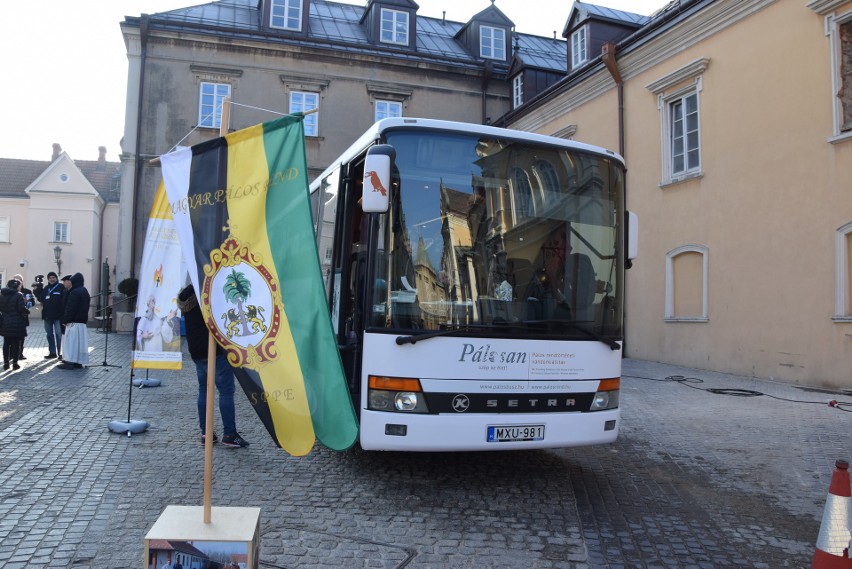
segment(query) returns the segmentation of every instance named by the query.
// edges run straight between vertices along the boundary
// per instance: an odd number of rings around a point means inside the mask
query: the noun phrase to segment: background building
[[[0,159],[0,280],[3,284],[15,274],[21,274],[28,288],[38,275],[46,275],[50,270],[61,276],[80,272],[93,298],[93,312],[104,303],[105,297],[98,296],[107,283],[105,274],[112,277],[111,268],[105,273],[104,263],[112,264],[117,255],[120,163],[106,161],[106,148],[100,146],[98,161],[74,160],[55,143],[51,161]]]
[[[516,33],[513,22],[491,0],[482,0],[483,10],[464,23],[420,16],[413,0],[368,0],[363,7],[321,0],[223,0],[163,13],[126,18],[121,26],[128,52],[129,68],[123,162],[121,225],[132,229],[121,233],[120,250],[131,252],[119,259],[119,278],[135,273],[140,259],[145,225],[161,170],[148,161],[180,144],[188,146],[219,135],[222,98],[233,100],[230,129],[240,129],[290,113],[319,109],[305,118],[306,152],[311,180],[378,119],[386,117],[411,116],[489,123],[512,108],[512,80],[521,76],[527,96],[564,76],[565,41]],[[519,90],[515,101],[523,100]]]

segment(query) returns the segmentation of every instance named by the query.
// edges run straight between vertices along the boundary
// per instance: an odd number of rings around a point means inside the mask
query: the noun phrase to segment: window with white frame
[[[852,10],[846,14],[844,19],[838,23],[839,33],[838,32],[839,50],[841,55],[839,65],[834,73],[844,80],[839,81],[841,87],[836,91],[839,104],[839,122],[838,127],[841,133],[852,133]]]
[[[505,29],[487,26],[480,26],[480,56],[484,58],[500,60],[505,60],[506,49],[505,46]]]
[[[408,12],[383,8],[381,10],[381,26],[380,41],[384,43],[389,43],[407,45],[409,40],[409,16]]]
[[[687,179],[702,176],[700,122],[700,96],[704,71],[708,68],[710,60],[706,57],[693,61],[645,86],[657,96],[661,120],[662,150],[662,174],[661,186]]]
[[[513,99],[513,108],[519,108],[523,103],[523,74],[521,73],[514,77],[512,81]]]
[[[670,173],[672,179],[700,172],[700,141],[698,103],[698,91],[693,91],[684,95],[667,100],[667,110],[669,122],[669,138],[668,143],[670,151]]]
[[[835,315],[833,321],[852,322],[852,221],[839,228],[836,232],[836,272]]]
[[[583,26],[575,31],[571,34],[571,57],[572,69],[586,62],[588,58],[587,49],[587,26]]]
[[[6,216],[0,216],[0,242],[10,242],[10,217]]]
[[[275,28],[289,30],[300,31],[302,26],[302,0],[272,0],[270,6],[270,27]]]
[[[835,0],[812,0],[806,5],[819,14],[824,16],[824,27],[830,43],[830,62],[832,78],[831,92],[833,121],[832,136],[829,141],[833,143],[852,138],[852,82],[850,78],[852,74],[852,10],[838,13],[838,8],[842,3]]]
[[[294,91],[290,93],[290,100],[289,111],[291,114],[299,112],[305,112],[318,109],[319,97],[318,93]],[[303,122],[305,136],[318,136],[318,111],[305,116]]]
[[[376,100],[375,105],[375,121],[387,118],[402,117],[402,103],[398,101]]]
[[[199,93],[199,111],[198,126],[206,128],[220,128],[221,124],[222,110],[223,100],[230,97],[231,93],[231,86],[227,84],[207,82],[201,82]]]
[[[69,242],[69,223],[66,221],[53,221],[53,242],[58,242],[65,243]]]
[[[665,298],[665,321],[702,322],[708,321],[708,250],[705,246],[697,245],[686,245],[669,251],[666,255]]]

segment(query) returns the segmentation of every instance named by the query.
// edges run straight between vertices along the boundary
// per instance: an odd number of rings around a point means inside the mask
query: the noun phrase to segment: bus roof
[[[405,117],[383,119],[376,122],[330,165],[326,169],[311,185],[313,190],[317,181],[323,179],[342,163],[348,162],[379,139],[384,132],[397,129],[430,131],[459,132],[490,137],[544,144],[593,153],[616,159],[624,166],[624,158],[617,153],[601,147],[551,136],[522,131],[464,122]]]

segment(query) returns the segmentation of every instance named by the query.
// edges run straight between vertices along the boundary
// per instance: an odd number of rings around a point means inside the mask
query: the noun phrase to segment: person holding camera
[[[37,277],[37,282],[34,286],[34,292],[38,300],[42,305],[42,316],[47,337],[49,352],[44,359],[56,359],[61,352],[62,334],[61,318],[62,320],[65,295],[65,287],[59,281],[56,272],[48,272],[47,277],[47,283],[46,287]]]

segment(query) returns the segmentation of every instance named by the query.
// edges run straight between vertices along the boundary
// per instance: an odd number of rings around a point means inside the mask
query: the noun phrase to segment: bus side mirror
[[[635,213],[627,211],[626,214],[626,230],[625,232],[627,260],[630,261],[638,257],[638,217]]]
[[[391,174],[395,157],[395,149],[389,145],[376,145],[368,149],[364,167],[362,209],[365,213],[382,213],[387,212],[389,204],[389,189],[391,185]]]

